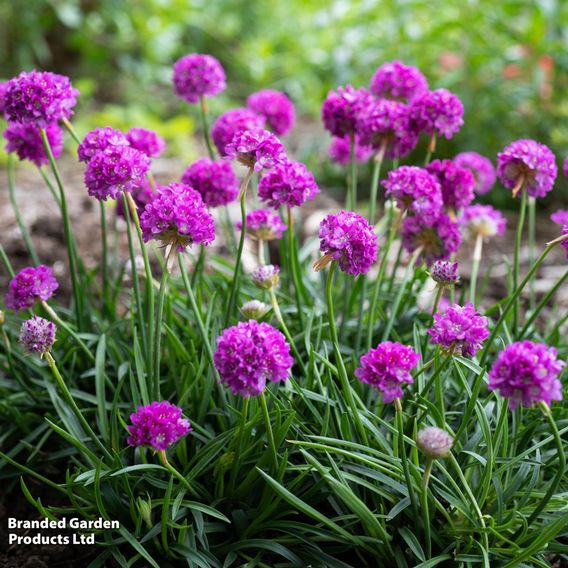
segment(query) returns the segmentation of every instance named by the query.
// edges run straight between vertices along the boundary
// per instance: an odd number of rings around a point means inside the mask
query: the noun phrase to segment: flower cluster
[[[279,267],[276,265],[269,264],[267,265],[260,265],[254,270],[251,276],[253,282],[258,288],[265,289],[269,289],[277,285],[279,281]]]
[[[254,238],[267,241],[272,240],[277,240],[281,238],[283,233],[287,228],[278,214],[271,210],[267,209],[257,209],[247,214],[246,219],[246,232]],[[242,224],[239,220],[236,224],[237,229],[242,230]]]
[[[150,165],[150,159],[143,153],[129,146],[124,147],[111,145],[105,149],[95,153],[89,161],[84,176],[84,180],[89,195],[105,202],[108,197],[115,199],[124,191],[129,192],[139,185],[141,180],[148,170]]]
[[[350,141],[349,136],[338,137],[334,136],[331,141],[328,152],[331,159],[336,163],[342,165],[347,165],[350,161]],[[366,162],[374,152],[372,147],[361,144],[360,137],[356,134],[354,138],[354,157],[356,162],[361,163]]]
[[[58,282],[54,277],[51,268],[44,265],[40,265],[36,267],[26,267],[13,277],[9,284],[9,289],[5,297],[6,306],[10,309],[15,310],[20,310],[30,308],[38,301],[46,301],[51,298],[58,287]]]
[[[482,346],[483,342],[489,337],[488,320],[477,311],[471,302],[463,306],[455,305],[447,309],[444,314],[434,314],[434,326],[428,330],[433,343],[438,344],[463,356],[473,357]]]
[[[380,98],[383,98],[406,101],[410,101],[427,90],[428,86],[427,80],[423,74],[415,67],[406,65],[399,61],[384,62],[376,71],[371,80],[369,89],[371,93]]]
[[[181,58],[174,64],[173,71],[173,78],[175,95],[189,103],[197,103],[202,96],[213,96],[223,91],[226,87],[226,78],[224,69],[218,60],[214,57],[210,55],[196,54],[190,54]]]
[[[447,457],[450,453],[454,440],[447,432],[437,427],[430,426],[425,428],[418,432],[417,437],[417,445],[426,456],[431,459],[438,459]]]
[[[137,411],[130,415],[131,424],[128,428],[129,433],[128,444],[135,447],[142,446],[149,446],[158,451],[163,451],[190,432],[191,428],[190,421],[182,417],[182,409],[166,401],[159,402],[155,401],[150,404],[138,407]]]
[[[562,386],[558,378],[565,364],[563,361],[557,359],[557,350],[542,343],[536,343],[526,340],[509,344],[498,356],[489,373],[489,390],[499,390],[501,396],[509,398],[509,408],[514,409],[521,405],[529,407],[538,402],[544,402],[548,405],[554,400],[562,400]]]
[[[556,224],[561,226],[566,225],[568,225],[568,210],[560,209],[550,215],[550,219]]]
[[[443,136],[449,139],[456,133],[457,133],[463,124],[463,117],[464,109],[460,100],[456,95],[445,89],[439,89],[432,91],[426,91],[419,95],[412,101],[411,108],[411,116],[417,129],[431,136]]]
[[[340,87],[335,91],[330,91],[323,103],[321,116],[325,127],[333,136],[341,137],[354,134],[357,129],[357,121],[361,112],[372,100],[372,96],[366,89],[362,88],[356,89],[349,84],[345,87]]]
[[[238,394],[244,397],[257,396],[264,391],[267,381],[279,382],[287,379],[294,361],[290,354],[290,348],[283,334],[268,324],[251,320],[247,322],[240,322],[235,326],[225,329],[217,341],[217,349],[214,355],[214,362],[220,376],[221,383],[226,385],[233,394]]]
[[[22,72],[17,77],[13,78],[7,83],[3,99],[4,105],[4,112],[8,120],[13,122],[31,124],[44,128],[49,124],[71,117],[79,92],[73,88],[70,81],[67,77],[49,72],[39,72],[34,70],[30,72]]]
[[[292,207],[299,206],[309,200],[314,198],[320,191],[315,181],[313,174],[302,163],[290,160],[277,165],[272,169],[265,173],[259,182],[258,191],[259,198],[270,206],[276,209],[282,206]]]
[[[491,160],[475,152],[471,151],[461,153],[455,156],[454,163],[460,168],[468,169],[473,174],[475,182],[474,192],[479,195],[488,193],[492,188],[496,180],[496,172]]]
[[[283,146],[276,136],[267,130],[259,129],[254,130],[244,130],[236,133],[231,142],[227,145],[225,149],[227,157],[235,159],[242,164],[259,172],[266,168],[271,168],[280,163],[286,161],[286,154]]]
[[[553,187],[557,174],[557,167],[555,157],[551,150],[546,146],[530,139],[521,139],[510,144],[498,155],[497,166],[497,173],[502,184],[508,189],[512,189],[515,197],[523,187],[527,191],[528,195],[534,197],[544,197]]]
[[[443,159],[445,160],[433,160],[427,167],[427,171],[436,177],[440,185],[443,201],[445,206],[458,210],[468,205],[473,201],[474,197],[475,180],[470,170],[458,166],[451,160]]]
[[[235,200],[238,194],[239,188],[239,183],[237,178],[232,169],[231,164],[223,160],[213,160],[204,157],[199,159],[188,167],[182,176],[182,182],[190,186],[200,193],[206,205],[210,207],[216,207],[227,204]]]
[[[54,323],[38,316],[33,316],[32,318],[23,322],[20,329],[19,341],[25,351],[30,354],[35,353],[42,355],[50,351],[55,341],[56,327]]]
[[[250,95],[247,99],[247,106],[254,112],[264,117],[269,128],[277,135],[281,136],[286,134],[293,127],[295,118],[295,110],[292,101],[282,92],[270,89],[265,89]]]
[[[373,228],[365,218],[351,211],[340,211],[339,213],[327,215],[320,224],[319,236],[320,240],[320,250],[325,257],[316,262],[316,269],[322,268],[331,261],[337,261],[341,270],[354,276],[367,273],[377,258],[378,249],[377,238]]]
[[[6,151],[15,153],[20,160],[29,160],[39,167],[48,164],[49,161],[38,126],[34,124],[18,123],[10,123],[4,133],[4,137],[7,141],[6,147]],[[46,135],[53,155],[56,158],[60,156],[63,149],[63,134],[61,128],[55,123],[50,123],[45,128]]]
[[[430,276],[439,286],[450,287],[457,283],[459,280],[459,267],[458,263],[447,260],[437,260],[432,265],[430,269]]]
[[[382,392],[384,403],[391,403],[394,399],[403,397],[402,385],[414,383],[410,372],[417,364],[421,356],[411,347],[395,342],[385,341],[361,357],[361,366],[355,370],[355,374],[360,380],[377,388]]]
[[[167,186],[161,187],[154,193],[151,200],[145,207],[140,219],[140,223],[144,241],[157,240],[165,244],[174,246],[179,252],[183,252],[187,246],[194,244],[210,245],[215,237],[215,227],[213,218],[198,192],[183,183],[172,183]]]
[[[155,157],[159,156],[166,146],[165,140],[162,138],[154,131],[140,127],[132,127],[126,134],[126,138],[130,144],[130,146],[144,153],[149,157]]]
[[[95,128],[87,134],[79,145],[77,150],[79,161],[88,163],[95,154],[112,146],[122,148],[129,146],[129,142],[124,134],[120,130],[109,127]]]
[[[237,108],[226,112],[219,116],[213,124],[211,131],[211,136],[216,147],[221,156],[226,156],[226,147],[233,139],[236,133],[245,130],[254,130],[263,128],[265,124],[265,120],[263,116],[257,114],[247,108]]]
[[[479,235],[483,237],[492,237],[504,234],[507,222],[502,213],[489,205],[476,204],[466,207],[462,212],[458,220],[467,238],[474,240]]]

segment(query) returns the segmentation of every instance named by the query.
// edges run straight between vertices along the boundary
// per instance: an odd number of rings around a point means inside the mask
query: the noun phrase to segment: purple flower
[[[247,214],[246,219],[246,231],[251,237],[267,241],[270,240],[277,240],[281,238],[283,232],[287,228],[278,214],[271,210],[267,209],[258,209]],[[242,230],[242,224],[239,220],[236,224],[237,229]]]
[[[201,96],[213,96],[223,91],[226,87],[226,78],[224,69],[218,60],[211,55],[191,54],[181,58],[174,64],[173,73],[174,90],[176,95],[183,100],[189,103],[197,103]]]
[[[534,197],[544,197],[553,187],[557,174],[557,167],[554,154],[548,147],[533,140],[521,139],[510,144],[498,155],[497,166],[497,174],[502,184],[507,188],[513,190],[514,198],[523,187],[527,190],[528,195]]]
[[[406,65],[397,60],[383,63],[376,71],[371,80],[369,89],[376,97],[406,101],[410,101],[428,89],[428,84],[424,75],[415,67]]]
[[[426,263],[430,265],[436,260],[444,260],[449,258],[451,254],[457,251],[461,244],[461,237],[458,225],[442,212],[434,223],[428,223],[424,218],[417,216],[412,216],[408,217],[403,221],[402,230],[402,245],[410,254],[419,248],[422,249],[420,255]]]
[[[254,112],[264,117],[269,128],[277,135],[284,135],[293,127],[295,119],[295,110],[292,101],[282,92],[270,89],[265,89],[250,95],[247,99],[247,106]]]
[[[27,124],[9,123],[4,133],[4,137],[7,141],[6,152],[15,152],[20,160],[29,160],[39,167],[49,163],[48,157],[40,134],[39,127],[33,124]],[[53,154],[56,159],[61,155],[63,148],[63,134],[61,128],[55,123],[51,123],[46,126],[45,131]]]
[[[259,183],[258,190],[258,194],[261,200],[265,202],[270,206],[276,209],[282,206],[292,207],[299,206],[307,201],[315,198],[320,192],[313,175],[304,164],[294,161],[288,161],[277,165],[262,176]]]
[[[447,309],[444,314],[434,314],[434,320],[433,327],[428,330],[433,343],[438,344],[447,349],[453,349],[455,353],[465,356],[473,357],[482,346],[484,341],[489,337],[488,320],[477,311],[472,303],[468,303],[464,306],[455,305]]]
[[[409,108],[406,104],[386,99],[374,99],[358,114],[357,129],[362,144],[369,145],[378,150],[383,147],[385,148],[385,156],[390,159],[394,159],[407,156],[414,148],[418,140],[418,133],[414,128],[410,120]]]
[[[239,309],[245,318],[250,319],[258,320],[263,318],[270,310],[270,306],[260,301],[256,300],[251,300],[242,305],[243,306]]]
[[[474,192],[479,195],[488,193],[494,185],[496,178],[496,172],[491,160],[475,152],[464,152],[455,156],[453,161],[458,167],[470,170],[474,177],[475,183]]]
[[[349,136],[338,137],[334,136],[331,141],[328,152],[331,159],[337,164],[346,165],[350,163],[350,141]],[[372,147],[361,144],[359,135],[355,135],[355,144],[354,153],[356,162],[361,163],[365,162],[372,156],[374,152]]]
[[[361,366],[355,370],[355,374],[361,381],[371,385],[382,391],[384,403],[391,403],[394,399],[403,397],[402,385],[414,383],[410,372],[417,364],[421,356],[415,352],[413,348],[396,342],[385,341],[361,357]]]
[[[58,287],[58,282],[54,277],[51,268],[44,265],[40,265],[36,267],[26,267],[13,277],[9,284],[9,289],[5,297],[5,303],[8,308],[16,311],[33,307],[36,301],[46,301],[51,298]]]
[[[446,207],[450,207],[456,209],[460,209],[468,205],[473,201],[474,197],[475,178],[469,169],[462,168],[458,166],[451,160],[443,159],[445,160],[434,160],[426,168],[428,172],[435,176],[440,184],[443,201]]]
[[[183,252],[187,246],[194,244],[203,244],[207,246],[212,243],[215,237],[215,228],[213,218],[202,199],[199,193],[187,185],[180,183],[172,183],[167,186],[159,187],[153,195],[151,200],[145,207],[140,219],[140,223],[144,241],[157,240],[176,247],[179,252]]]
[[[151,201],[154,194],[154,189],[146,177],[140,179],[138,183],[134,186],[132,188],[130,192],[133,199],[137,207],[138,215],[140,217],[147,203]],[[125,214],[122,200],[119,198],[116,202],[116,214],[125,219]]]
[[[116,146],[112,145],[95,153],[88,163],[84,176],[84,180],[89,195],[101,201],[105,201],[109,197],[117,199],[123,191],[129,192],[139,185],[141,180],[149,170],[150,160],[144,153],[128,146]]]
[[[564,160],[563,165],[563,175],[566,177],[568,177],[568,157]]]
[[[447,432],[437,427],[430,426],[419,431],[417,435],[417,445],[426,456],[431,459],[446,458],[450,453],[454,440]]]
[[[211,136],[221,156],[226,156],[226,146],[231,143],[236,133],[245,130],[252,130],[264,128],[265,122],[264,117],[255,113],[249,109],[245,108],[237,108],[226,112],[220,116],[214,123],[211,130]]]
[[[386,189],[385,196],[394,198],[399,208],[422,218],[425,223],[432,224],[443,213],[443,203],[440,185],[436,178],[423,168],[412,166],[402,166],[389,172],[388,177],[382,184]]]
[[[460,100],[456,95],[445,89],[438,89],[433,91],[427,91],[417,96],[411,103],[411,115],[417,129],[431,136],[444,136],[449,139],[458,132],[463,124],[463,115],[464,111],[463,106]]]
[[[560,209],[550,215],[550,219],[556,224],[561,226],[566,225],[568,225],[568,210]]]
[[[109,147],[128,147],[130,144],[125,135],[120,130],[109,127],[95,128],[87,134],[79,145],[77,149],[79,161],[88,163],[95,154],[101,150],[105,150]]]
[[[49,124],[71,117],[79,92],[73,88],[68,77],[48,72],[33,71],[22,73],[8,81],[4,95],[4,112],[8,120],[13,122],[31,124],[44,128]]]
[[[251,275],[251,278],[256,287],[263,289],[269,289],[277,285],[279,281],[279,266],[270,264],[268,265],[261,265],[256,268]]]
[[[276,136],[267,130],[259,129],[253,130],[244,130],[236,133],[232,141],[227,145],[225,149],[227,157],[235,159],[242,164],[259,172],[266,168],[271,168],[286,160],[286,154],[283,146]]]
[[[147,155],[149,157],[155,157],[159,156],[166,146],[165,140],[155,132],[151,130],[139,127],[133,127],[126,133],[126,137],[131,146]]]
[[[128,444],[135,447],[142,446],[149,446],[158,451],[164,451],[170,446],[186,435],[192,430],[189,420],[182,418],[182,409],[166,401],[159,402],[155,401],[148,405],[138,407],[137,411],[129,416],[132,424],[127,427],[130,434],[128,438]]]
[[[458,220],[467,238],[474,240],[479,234],[483,237],[492,237],[504,234],[507,222],[501,213],[490,205],[475,204],[465,208],[459,216]]]
[[[214,355],[214,362],[220,376],[221,383],[226,385],[233,394],[238,394],[244,397],[257,396],[264,391],[267,381],[277,382],[286,380],[294,361],[290,354],[290,348],[283,334],[268,324],[251,320],[247,322],[240,322],[235,326],[225,329],[217,341],[217,349]]]
[[[431,265],[430,272],[431,277],[439,286],[450,287],[457,283],[459,280],[459,263],[446,260],[437,260]]]
[[[565,240],[561,241],[561,246],[565,249],[566,253],[566,257],[568,260],[568,240]],[[563,224],[561,235],[563,236],[568,234],[568,223],[564,225]]]
[[[365,218],[351,211],[340,211],[339,213],[327,215],[320,224],[319,236],[320,240],[320,250],[324,256],[317,261],[315,265],[316,271],[322,268],[331,261],[337,261],[342,271],[355,276],[367,273],[377,258],[378,249],[377,238],[373,228]]]
[[[50,351],[55,341],[56,327],[54,323],[35,315],[30,319],[23,322],[20,329],[19,342],[27,353],[37,353],[43,356],[46,353]]]
[[[5,109],[4,98],[7,87],[7,82],[4,82],[0,81],[0,116],[3,116],[4,114]]]
[[[330,91],[324,101],[321,114],[324,125],[331,135],[341,137],[356,133],[357,121],[361,112],[372,100],[371,94],[364,88],[355,89],[350,84],[345,87],[340,87],[335,91]]]
[[[535,403],[544,402],[549,406],[552,400],[562,400],[562,386],[558,377],[566,363],[557,359],[557,350],[542,343],[536,343],[526,340],[509,344],[498,356],[489,373],[489,390],[498,390],[501,396],[509,398],[509,407],[513,410],[520,405],[530,407]]]
[[[222,160],[213,160],[204,157],[199,159],[187,168],[182,177],[182,182],[190,186],[200,193],[206,205],[210,207],[215,207],[228,204],[236,199],[239,191],[239,183],[230,163]]]

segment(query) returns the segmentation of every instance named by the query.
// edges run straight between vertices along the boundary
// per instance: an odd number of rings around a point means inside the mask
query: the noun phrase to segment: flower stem
[[[398,446],[399,456],[401,460],[402,466],[410,500],[414,515],[417,516],[418,512],[417,505],[412,482],[404,440],[404,420],[403,411],[400,399],[395,397],[394,403],[398,436]]]
[[[472,269],[470,285],[470,300],[475,306],[476,302],[476,296],[477,282],[480,264],[482,258],[483,238],[482,234],[478,234],[476,239],[472,262]]]
[[[443,286],[438,285],[431,313],[432,317],[436,314],[441,300],[442,299],[445,287]]]
[[[203,133],[204,138],[210,158],[213,160],[215,159],[215,151],[213,147],[210,135],[208,123],[208,117],[207,106],[205,98],[202,94],[199,98],[200,100],[200,110]]]
[[[367,436],[359,415],[359,410],[356,406],[345,365],[340,351],[336,325],[333,307],[333,301],[332,288],[333,276],[336,262],[331,262],[326,282],[326,295],[331,338],[337,363],[339,378],[343,390],[355,424],[358,430],[363,443],[368,444]]]
[[[513,289],[518,289],[519,274],[520,254],[527,204],[527,192],[524,187],[520,190],[522,191],[519,217],[517,226],[514,253],[513,278]],[[520,303],[517,297],[514,304],[513,321],[513,329],[516,330],[519,314]]]
[[[421,506],[423,515],[424,531],[426,550],[426,560],[430,559],[431,555],[431,534],[429,510],[428,497],[428,487],[433,465],[433,458],[427,458],[425,465],[422,481]]]
[[[195,491],[184,476],[171,464],[167,458],[166,452],[165,450],[161,450],[157,452],[161,462],[164,467],[175,477],[194,495],[196,494]]]
[[[101,270],[102,286],[102,297],[103,313],[107,313],[109,297],[108,290],[109,279],[108,274],[108,236],[106,216],[105,206],[103,200],[100,203],[101,243],[102,249]]]
[[[297,308],[298,320],[301,328],[303,328],[303,318],[302,311],[303,311],[300,292],[302,289],[302,283],[298,271],[298,262],[295,245],[294,222],[292,208],[288,206],[287,209],[288,233],[288,246],[289,244],[288,256],[294,284],[294,290]]]
[[[38,167],[38,170],[59,208],[61,208],[61,205],[59,197],[53,185],[43,167]]]
[[[264,417],[266,429],[268,440],[268,444],[270,451],[273,469],[274,472],[277,472],[278,468],[278,458],[277,451],[268,409],[266,398],[264,392],[262,392],[259,397],[263,415]]]
[[[436,148],[436,133],[432,134],[427,147],[427,151],[424,163],[424,166],[428,166],[431,160],[432,156],[435,152]]]
[[[529,255],[529,264],[532,265],[535,259],[535,246],[536,224],[536,198],[532,196],[528,196],[528,233]],[[532,310],[534,308],[536,299],[535,282],[531,280],[530,285],[530,300],[529,304]]]
[[[236,465],[241,456],[244,441],[244,437],[248,415],[248,411],[250,399],[249,397],[244,397],[241,411],[240,422],[238,429],[235,433],[236,435],[234,440],[235,444],[235,459],[233,463],[233,467],[231,469],[229,484],[230,490],[230,494],[234,493],[236,477],[239,469]]]
[[[350,163],[349,190],[346,201],[346,210],[355,210],[357,203],[357,166],[355,154],[355,133],[351,132],[349,135]]]

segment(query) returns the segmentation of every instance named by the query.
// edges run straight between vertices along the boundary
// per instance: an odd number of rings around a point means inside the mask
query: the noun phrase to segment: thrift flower
[[[281,238],[283,233],[287,228],[278,214],[268,209],[258,209],[247,214],[246,219],[246,231],[251,237],[266,241],[273,240],[277,240]],[[237,229],[242,229],[242,224],[239,220],[236,224]]]
[[[393,99],[399,101],[409,101],[428,90],[427,78],[415,67],[406,65],[397,60],[383,63],[376,71],[371,80],[369,89],[371,93],[380,98]]]
[[[216,207],[227,204],[235,200],[239,191],[239,181],[234,173],[230,163],[222,160],[212,160],[205,157],[199,159],[187,168],[182,177],[182,182],[190,186],[200,193],[206,205],[210,207]]]
[[[254,130],[263,128],[265,124],[264,117],[255,113],[249,109],[245,108],[237,108],[226,112],[220,116],[213,124],[211,131],[212,138],[221,156],[226,156],[226,146],[231,143],[236,133],[245,130]]]
[[[136,185],[132,187],[130,193],[137,207],[138,215],[140,217],[147,203],[151,201],[154,194],[154,189],[146,177],[140,179]],[[125,218],[123,203],[124,202],[120,199],[116,201],[116,214],[121,217]]]
[[[464,111],[463,106],[460,100],[456,95],[445,89],[438,89],[433,91],[426,91],[414,98],[411,104],[411,115],[417,129],[431,136],[443,136],[449,139],[458,132],[463,124],[463,115]]]
[[[431,459],[436,459],[445,458],[449,456],[454,440],[446,431],[436,427],[430,426],[419,431],[417,435],[417,445],[426,456]]]
[[[556,224],[561,226],[566,225],[568,225],[568,210],[560,209],[550,215],[550,219]]]
[[[350,143],[349,136],[338,137],[333,136],[328,151],[330,158],[336,163],[342,165],[347,165],[350,161]],[[361,144],[359,135],[355,135],[354,155],[356,163],[361,163],[365,162],[373,155],[374,151],[372,147]]]
[[[487,158],[475,152],[464,152],[455,156],[453,161],[458,167],[467,169],[473,174],[475,182],[474,192],[479,195],[488,193],[493,186],[496,180],[496,174],[495,169],[491,161]]]
[[[133,127],[126,133],[126,137],[131,146],[137,150],[141,151],[149,157],[155,157],[159,156],[166,146],[165,140],[155,132],[151,130],[139,127]]]
[[[475,204],[465,208],[459,217],[458,220],[467,238],[474,240],[479,234],[483,237],[491,237],[505,234],[506,225],[507,221],[499,211],[488,205]]]
[[[447,287],[451,287],[459,281],[459,263],[446,260],[437,260],[431,265],[430,272],[431,278],[440,286]]]
[[[87,134],[79,145],[77,150],[79,161],[88,163],[95,154],[100,151],[112,146],[127,148],[130,144],[125,135],[120,130],[109,127],[95,128]]]
[[[49,163],[48,157],[40,134],[39,128],[33,124],[26,124],[10,123],[4,133],[4,138],[7,140],[6,151],[17,155],[20,160],[29,160],[38,167]],[[63,134],[61,128],[55,123],[50,123],[45,128],[46,134],[54,157],[57,158],[61,155],[63,148]]]
[[[25,351],[30,354],[37,353],[41,356],[50,351],[55,341],[56,327],[54,323],[36,315],[30,319],[23,322],[20,331],[19,341]]]
[[[9,289],[5,297],[6,306],[10,309],[17,311],[33,307],[37,301],[46,301],[50,299],[58,287],[58,282],[54,277],[51,268],[44,265],[40,265],[36,267],[28,267],[23,269],[17,274],[12,279],[9,284]]]
[[[252,168],[258,172],[265,168],[271,168],[286,160],[286,154],[283,146],[275,135],[266,130],[260,129],[254,130],[244,130],[236,133],[232,141],[227,145],[225,149],[227,157],[235,159],[246,167]]]
[[[371,94],[364,88],[355,89],[350,84],[345,87],[340,87],[335,91],[330,91],[324,101],[321,114],[324,126],[333,136],[341,137],[348,135],[355,134],[357,130],[357,121],[361,112],[372,100]]]
[[[270,306],[260,301],[256,300],[251,300],[242,305],[240,310],[244,317],[248,319],[258,320],[263,318],[270,310]]]
[[[218,60],[214,57],[210,55],[195,54],[183,56],[174,64],[173,73],[174,92],[181,99],[189,103],[197,103],[202,96],[213,96],[223,91],[226,87],[226,78],[224,69]]]
[[[295,110],[292,101],[282,92],[270,89],[265,89],[252,94],[247,99],[247,107],[257,114],[262,115],[266,120],[267,125],[276,135],[280,136],[284,135],[293,127],[295,118]]]
[[[279,281],[279,266],[270,264],[268,265],[261,265],[256,268],[251,275],[253,283],[259,288],[264,289],[269,289],[277,285]]]
[[[469,169],[458,167],[452,160],[434,160],[426,168],[428,172],[435,176],[440,184],[444,205],[457,210],[469,205],[474,199],[475,178]]]

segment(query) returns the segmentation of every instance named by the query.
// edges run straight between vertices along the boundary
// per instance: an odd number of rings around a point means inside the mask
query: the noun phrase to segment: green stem
[[[265,423],[272,463],[274,473],[278,472],[278,459],[277,450],[274,437],[267,404],[265,394],[266,393],[262,392],[259,397],[263,415],[264,417]]]
[[[535,247],[536,225],[536,198],[532,196],[528,196],[528,226],[529,260],[529,264],[532,265],[535,259]],[[530,306],[532,310],[535,305],[536,297],[535,282],[531,280],[530,287]]]
[[[347,372],[340,349],[333,307],[332,285],[335,266],[335,260],[330,265],[326,282],[326,297],[331,338],[337,363],[339,377],[348,405],[351,409],[352,417],[359,432],[361,440],[364,444],[368,445],[367,435],[359,416],[359,410],[355,403]]]
[[[109,302],[109,288],[108,265],[108,236],[106,214],[104,203],[102,200],[100,206],[101,239],[102,253],[101,265],[102,285],[103,313],[107,313]]]
[[[29,252],[33,262],[36,266],[40,264],[39,258],[31,237],[21,215],[17,202],[15,192],[15,186],[14,165],[13,156],[10,152],[8,155],[8,185],[10,201],[23,239]]]
[[[412,482],[404,440],[404,419],[402,406],[399,398],[395,398],[394,403],[398,436],[398,448],[404,474],[405,480],[408,489],[408,493],[415,518],[418,514],[418,510]]]
[[[71,279],[73,296],[74,300],[77,325],[79,330],[83,330],[83,299],[81,294],[76,255],[76,245],[71,226],[66,197],[63,184],[45,129],[40,128],[40,133],[48,158],[53,173],[58,187],[62,215],[64,228],[64,234],[67,247],[70,277]]]
[[[518,286],[519,276],[520,254],[527,204],[527,191],[523,186],[521,190],[522,191],[520,211],[516,232],[514,254],[513,277],[513,289],[517,290]],[[519,315],[520,303],[516,297],[514,305],[513,320],[513,329],[516,330]]]
[[[208,123],[208,119],[207,106],[205,98],[202,94],[199,98],[200,98],[200,110],[203,133],[204,138],[210,158],[213,160],[215,159],[215,151],[213,147],[210,135]]]
[[[353,132],[349,134],[350,154],[350,175],[349,192],[346,201],[346,206],[347,210],[355,210],[357,205],[357,164],[355,154],[355,133]]]
[[[475,306],[476,302],[476,296],[477,282],[480,264],[482,258],[483,238],[482,234],[478,234],[476,239],[472,262],[472,269],[470,285],[470,300]]]
[[[62,118],[62,122],[64,126],[69,133],[77,144],[81,144],[81,140],[74,128],[70,122],[67,118]]]
[[[423,515],[424,530],[426,549],[426,560],[431,559],[431,534],[429,510],[428,497],[428,487],[433,465],[433,458],[427,458],[424,470],[422,481],[421,506]]]
[[[186,478],[170,463],[167,457],[165,450],[162,450],[157,452],[161,462],[164,467],[175,477],[189,490],[192,495],[196,495],[194,488],[190,485]]]
[[[297,308],[298,320],[301,328],[303,328],[304,322],[302,314],[303,310],[300,293],[302,287],[302,283],[298,273],[297,258],[295,246],[294,223],[292,208],[288,206],[287,209],[288,233],[288,243],[289,247],[288,254],[292,277],[294,284],[294,290]]]
[[[438,285],[431,313],[433,317],[437,312],[441,299],[442,299],[445,287],[440,285]]]
[[[230,490],[230,494],[234,493],[236,478],[239,469],[235,464],[240,463],[240,459],[244,442],[244,437],[250,399],[249,397],[244,397],[241,412],[239,428],[236,432],[235,443],[235,458],[233,461],[233,466],[231,469],[229,484]]]
[[[60,209],[61,209],[61,205],[59,197],[52,183],[47,174],[43,168],[44,167],[38,167],[38,170],[53,197]]]
[[[432,134],[427,147],[427,152],[425,157],[424,166],[428,166],[434,153],[436,149],[436,134]]]

